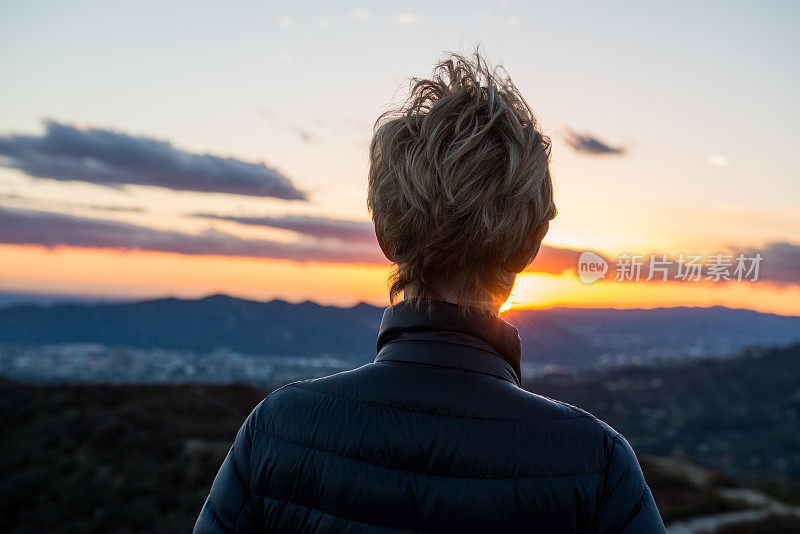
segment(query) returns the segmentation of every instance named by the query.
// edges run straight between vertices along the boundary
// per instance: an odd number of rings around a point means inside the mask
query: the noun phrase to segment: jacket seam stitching
[[[611,448],[605,471],[604,484],[604,493],[608,480],[608,476],[610,472],[614,457],[617,444],[622,445],[620,441],[618,441],[618,436],[614,435],[611,440]]]
[[[381,350],[386,346],[394,343],[403,342],[427,343],[428,342],[449,344],[473,349],[482,352],[486,352],[496,356],[505,362],[505,358],[496,350],[494,348],[487,344],[487,348],[459,342],[455,341],[450,341],[438,339],[407,339],[398,338],[385,342],[381,348]]]
[[[315,394],[338,398],[354,403],[386,409],[391,409],[446,418],[460,419],[513,422],[526,421],[548,422],[586,420],[584,421],[594,422],[594,417],[587,414],[580,414],[573,416],[561,418],[517,418],[485,417],[465,415],[458,415],[408,408],[384,403],[380,403],[355,399],[344,395],[328,392],[320,391],[304,387],[295,384],[290,387]]]
[[[236,515],[236,520],[233,526],[233,532],[237,534],[240,530],[240,524],[246,503],[247,505],[248,497],[246,493],[239,508]]]
[[[606,494],[609,473],[611,469],[618,436],[616,435],[611,436],[610,451],[604,472],[602,487],[602,489],[595,514],[595,521],[599,520],[599,516],[604,509],[607,503],[608,497]]]
[[[256,430],[283,442],[303,448],[314,450],[386,469],[393,471],[398,471],[410,474],[439,478],[458,480],[494,481],[513,480],[533,480],[539,478],[567,476],[587,475],[601,473],[604,469],[599,469],[583,471],[571,472],[542,473],[515,477],[476,477],[454,476],[443,475],[403,469],[367,460],[367,459],[342,453],[326,447],[319,446],[315,444],[306,444],[288,439],[266,429],[257,426]]]
[[[432,339],[394,339],[384,344],[384,347],[393,343],[402,342],[410,342],[423,343],[428,342],[449,344],[461,347],[469,348],[481,352],[485,352],[493,355],[501,360],[497,363],[504,367],[508,366],[511,370],[511,375],[513,378],[509,379],[493,374],[481,371],[477,371],[456,367],[445,367],[452,369],[462,369],[468,371],[476,372],[493,376],[507,380],[519,386],[520,385],[515,372],[512,366],[502,354],[491,346],[487,344],[488,349],[468,344],[455,341],[451,341]]]
[[[428,342],[448,344],[472,349],[481,352],[492,354],[501,360],[500,365],[511,367],[511,375],[513,378],[509,379],[493,374],[481,371],[477,371],[455,367],[450,367],[444,366],[442,367],[453,369],[460,369],[485,374],[506,380],[511,382],[518,386],[520,385],[521,377],[517,377],[516,373],[511,365],[504,356],[491,345],[482,340],[486,347],[480,347],[473,345],[456,341],[451,341],[436,339],[400,339],[393,339],[383,344],[378,351],[379,353],[385,347],[393,343],[402,342],[409,342],[424,343]],[[444,330],[450,332],[457,332],[459,331]]]
[[[429,363],[398,359],[388,358],[382,358],[375,363],[380,363],[384,362],[391,363],[399,363],[417,365],[441,369],[445,369],[458,371],[483,375],[509,382],[516,385],[516,381],[512,379],[489,372],[463,368],[461,367],[454,367],[446,365],[440,365]]]
[[[240,474],[239,473],[239,467],[236,463],[235,448],[236,444],[234,443],[230,450],[233,472],[237,481],[243,490],[243,498],[241,504],[240,504],[236,514],[236,519],[233,525],[233,532],[236,533],[240,531],[240,524],[244,510],[249,498],[247,485],[243,482]]]
[[[224,527],[222,520],[222,518],[218,512],[217,512],[213,503],[212,499],[208,498],[208,507],[209,513],[212,517],[215,520],[221,525]]]
[[[620,528],[620,530],[624,529],[631,521],[641,510],[643,508],[645,499],[646,499],[649,487],[645,486],[636,504],[628,515],[623,523]]]

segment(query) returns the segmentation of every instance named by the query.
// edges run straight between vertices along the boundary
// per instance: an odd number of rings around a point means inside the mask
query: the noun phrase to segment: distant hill
[[[21,304],[33,304],[50,305],[62,303],[89,303],[114,302],[118,303],[125,302],[133,302],[141,299],[106,296],[95,296],[75,294],[57,294],[27,293],[4,291],[0,291],[0,308]]]
[[[209,351],[223,347],[248,353],[302,356],[330,355],[358,362],[370,361],[374,357],[376,337],[383,309],[362,303],[350,308],[324,306],[311,302],[294,304],[279,300],[260,302],[218,294],[195,300],[171,298],[119,303],[97,302],[12,304],[0,309],[0,343],[27,345],[86,342],[200,351]],[[711,308],[667,308],[648,310],[583,309],[515,310],[504,314],[505,319],[518,327],[523,341],[523,357],[530,366],[581,366],[621,358],[626,361],[632,358],[679,357],[731,353],[753,344],[784,344],[800,339],[800,317],[788,317],[751,311],[715,307]]]
[[[609,357],[621,354],[636,354],[643,359],[656,357],[722,355],[734,353],[752,345],[783,345],[800,341],[800,317],[778,315],[743,309],[716,307],[684,307],[641,309],[601,309],[555,308],[544,310],[522,310],[508,312],[506,319],[517,325],[521,333],[535,333],[535,320],[546,320],[585,340],[588,344]]]
[[[169,298],[129,303],[77,303],[46,305],[34,304],[19,304],[0,309],[0,343],[36,345],[40,344],[85,342],[206,351],[221,347],[253,353],[307,356],[330,354],[365,363],[375,357],[377,333],[384,309],[363,303],[349,308],[324,306],[311,302],[294,304],[279,300],[261,302],[241,299],[223,295],[214,295],[196,300]],[[542,319],[529,326],[528,333],[535,327],[536,335],[526,335],[525,343],[526,355],[541,363],[589,363],[593,357],[593,350],[580,336]]]

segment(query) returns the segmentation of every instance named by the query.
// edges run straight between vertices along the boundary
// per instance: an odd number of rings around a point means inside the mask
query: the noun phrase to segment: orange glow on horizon
[[[262,301],[277,298],[295,302],[311,300],[324,304],[350,306],[362,301],[378,306],[388,306],[387,278],[390,266],[325,263],[222,256],[192,256],[170,253],[62,247],[53,250],[31,245],[0,245],[0,290],[24,292],[105,297],[150,298],[169,295],[193,299],[213,293],[223,293]],[[575,307],[645,308],[679,306],[723,306],[789,315],[800,315],[800,285],[778,286],[768,282],[745,283],[676,283],[624,283],[602,281],[587,285],[582,283],[572,274],[522,273],[502,310],[526,308]]]
[[[733,308],[745,308],[762,312],[800,316],[800,285],[781,286],[768,282],[743,283],[735,282],[720,283],[708,282],[628,282],[600,281],[590,284],[581,283],[571,272],[559,275],[524,273],[518,276],[515,290],[519,296],[519,303],[512,305],[510,309],[565,307],[596,308],[619,308],[698,307],[723,306]]]
[[[1,245],[0,250],[0,289],[24,292],[153,298],[167,295],[194,298],[213,293],[222,293],[259,300],[279,298],[291,301],[313,300],[322,304],[352,305],[362,301],[380,305],[388,302],[386,282],[390,267],[383,266],[310,262],[302,263],[285,260],[223,256],[193,256],[170,253],[62,247],[53,250],[31,245]]]

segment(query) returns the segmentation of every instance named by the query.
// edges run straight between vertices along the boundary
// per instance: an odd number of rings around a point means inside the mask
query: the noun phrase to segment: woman
[[[520,389],[520,340],[516,329],[498,317],[498,310],[508,297],[517,274],[532,262],[556,212],[549,166],[550,140],[539,130],[532,111],[509,78],[499,70],[491,71],[477,53],[473,60],[455,54],[436,66],[431,79],[413,79],[408,101],[378,118],[371,145],[368,202],[380,247],[396,267],[391,277],[390,302],[379,329],[376,361],[351,371],[290,384],[268,395],[247,418],[217,476],[195,526],[195,532],[613,532],[638,533],[664,532],[663,523],[632,449],[620,433],[578,408]]]

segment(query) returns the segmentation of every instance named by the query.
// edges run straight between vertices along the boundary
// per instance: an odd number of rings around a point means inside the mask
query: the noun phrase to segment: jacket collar
[[[477,312],[465,317],[459,315],[459,307],[455,304],[432,299],[421,299],[419,310],[414,309],[404,300],[384,310],[377,341],[378,354],[375,361],[395,360],[458,368],[499,376],[521,386],[521,343],[518,331],[515,327],[489,312]],[[456,354],[451,350],[399,350],[398,341],[442,342],[465,348]]]

